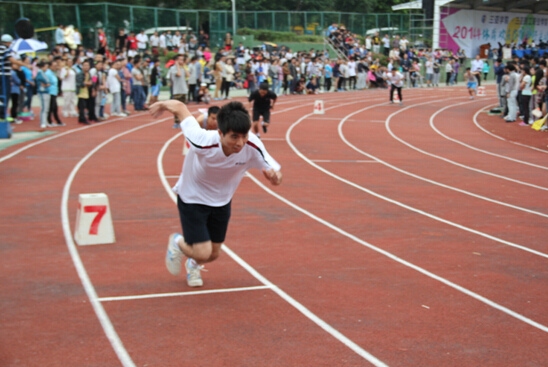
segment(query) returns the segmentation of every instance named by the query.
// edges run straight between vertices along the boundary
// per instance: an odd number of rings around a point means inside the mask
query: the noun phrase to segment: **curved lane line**
[[[490,105],[479,111],[475,114],[473,119],[474,123],[479,129],[492,136],[500,140],[517,145],[523,147],[534,150],[544,153],[548,153],[548,150],[541,149],[524,144],[517,142],[511,141],[490,132],[480,125],[479,124],[477,120],[477,117],[481,111],[492,106],[497,105],[495,104],[491,105]]]
[[[534,164],[532,163],[505,156],[494,153],[478,148],[474,147],[463,142],[452,138],[444,134],[435,127],[434,122],[434,117],[437,115],[433,114],[430,119],[430,125],[433,130],[440,135],[446,139],[461,145],[470,149],[476,151],[496,157],[512,161],[518,163],[538,168],[548,170],[548,167]],[[473,116],[477,116],[477,113],[481,112],[485,108],[482,108]],[[439,111],[439,112],[443,111],[443,110],[454,106],[449,106]]]
[[[364,108],[348,115],[342,119],[338,127],[339,135],[342,141],[350,147],[361,154],[366,156],[386,166],[399,172],[423,181],[458,192],[483,200],[532,214],[548,218],[548,214],[513,205],[483,196],[461,189],[419,176],[392,165],[391,164],[363,151],[356,147],[346,139],[342,130],[344,123],[352,116],[365,110]]]
[[[296,154],[298,156],[317,169],[334,178],[355,188],[378,198],[432,219],[469,232],[518,249],[546,258],[548,258],[548,254],[543,253],[502,239],[490,235],[464,226],[423,211],[412,207],[377,193],[343,178],[331,172],[316,164],[300,152],[293,144],[290,137],[292,129],[312,114],[307,114],[291,125],[286,134],[286,138],[287,142]],[[431,101],[409,106],[412,107],[432,103]],[[367,107],[366,109],[372,108],[380,106],[380,104]],[[389,118],[394,115],[400,112],[397,112],[389,116]]]
[[[548,187],[544,187],[521,181],[517,180],[504,176],[485,171],[465,165],[443,157],[425,151],[418,148],[398,137],[392,132],[389,125],[390,123],[390,119],[395,115],[407,109],[412,107],[412,105],[401,110],[394,114],[390,115],[385,124],[387,130],[392,137],[407,146],[414,150],[426,155],[446,162],[460,167],[469,170],[477,172],[483,174],[509,181],[522,185],[532,187],[541,190],[548,191]],[[465,104],[473,103],[477,101],[475,101],[471,102],[463,102],[456,104],[450,105],[437,111],[431,118],[436,117],[434,116],[445,109]]]
[[[229,256],[259,281],[277,294],[283,299],[320,327],[352,350],[375,366],[380,367],[387,367],[387,365],[360,347],[337,330],[321,319],[278,287],[263,276],[224,244],[221,249]],[[181,132],[167,141],[162,148],[157,157],[157,169],[162,183],[169,196],[175,204],[177,201],[177,197],[171,188],[165,177],[163,166],[163,157],[170,144],[183,133]],[[281,113],[286,111],[277,111]]]
[[[63,190],[61,205],[61,219],[63,231],[68,249],[85,291],[105,333],[121,363],[125,367],[136,367],[115,330],[107,314],[98,298],[98,296],[80,257],[71,232],[68,211],[68,203],[71,185],[76,175],[83,164],[94,154],[100,149],[112,141],[124,135],[131,133],[140,129],[160,123],[169,119],[164,117],[164,119],[147,124],[139,126],[116,135],[106,140],[102,143],[98,145],[79,161],[68,177]]]
[[[446,279],[398,257],[363,240],[318,217],[288,200],[276,193],[266,186],[256,178],[248,173],[248,176],[259,186],[268,193],[298,211],[318,222],[348,238],[403,265],[412,269],[444,284],[481,302],[506,314],[530,325],[540,330],[548,333],[548,327],[543,325],[528,318],[480,295]]]
[[[29,144],[7,155],[0,158],[0,163],[28,149],[48,141],[50,141],[60,137],[65,136],[72,133],[108,124],[112,122],[118,121],[129,118],[129,116],[123,117],[107,121],[105,121],[87,126],[70,130],[57,134],[48,137],[38,141]],[[132,115],[132,117],[144,116],[147,113],[141,113],[143,114]]]

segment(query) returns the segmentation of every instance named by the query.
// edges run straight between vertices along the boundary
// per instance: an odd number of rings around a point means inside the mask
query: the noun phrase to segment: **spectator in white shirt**
[[[478,73],[473,75],[475,75],[477,80],[478,80],[478,86],[481,86],[481,74],[483,71],[483,62],[481,59],[479,53],[477,56],[476,54],[476,59],[471,62],[471,72],[474,73]]]
[[[136,36],[138,49],[139,53],[143,53],[145,52],[147,48],[147,44],[149,41],[148,37],[144,32],[144,30],[143,30]]]

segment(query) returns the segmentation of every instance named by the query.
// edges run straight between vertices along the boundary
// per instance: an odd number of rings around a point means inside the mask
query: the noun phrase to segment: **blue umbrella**
[[[49,47],[45,42],[39,41],[35,39],[23,39],[19,38],[13,42],[11,49],[15,52],[19,54],[34,52],[45,50]]]

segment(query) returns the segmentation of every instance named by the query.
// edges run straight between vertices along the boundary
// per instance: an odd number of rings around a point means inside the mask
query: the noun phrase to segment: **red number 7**
[[[89,233],[91,235],[97,235],[98,233],[98,228],[101,220],[105,213],[106,213],[107,207],[106,205],[98,205],[96,206],[84,206],[84,209],[83,207],[85,213],[91,213],[96,212],[97,214],[92,222]]]

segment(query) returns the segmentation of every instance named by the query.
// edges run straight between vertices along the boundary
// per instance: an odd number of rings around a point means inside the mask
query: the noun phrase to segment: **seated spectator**
[[[306,93],[309,94],[318,94],[318,85],[316,77],[312,77],[311,79],[306,86]]]
[[[295,94],[303,94],[303,93],[305,90],[305,78],[303,77],[301,77],[299,81],[297,83],[294,90]]]

